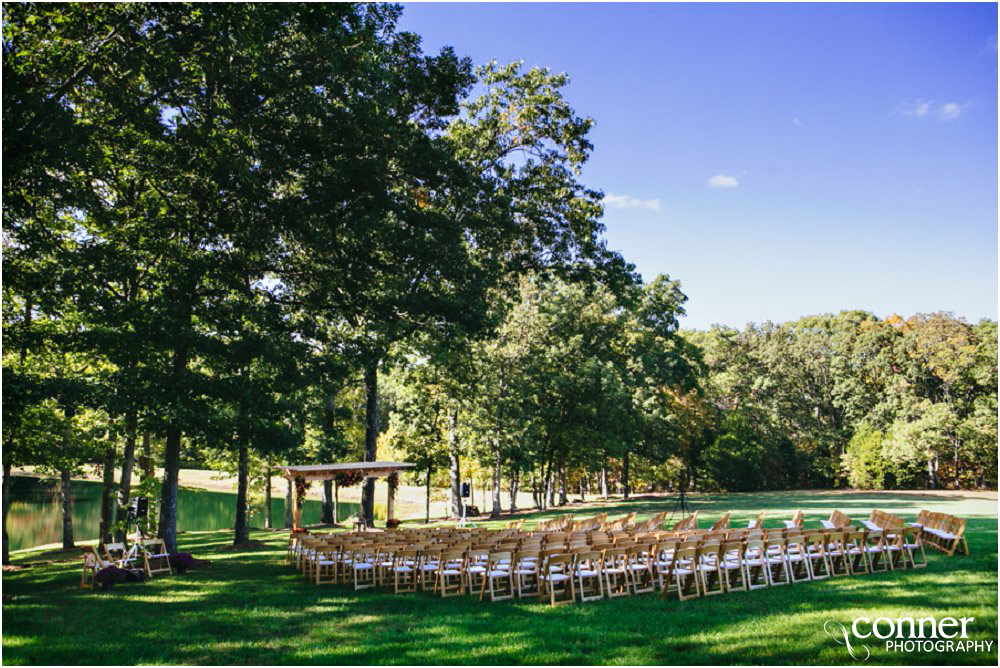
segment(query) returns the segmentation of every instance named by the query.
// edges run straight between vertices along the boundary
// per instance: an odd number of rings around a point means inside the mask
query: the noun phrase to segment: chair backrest
[[[550,574],[555,573],[569,573],[575,560],[576,556],[572,554],[552,554],[545,556],[543,563],[542,573]]]
[[[714,531],[728,529],[730,528],[729,517],[730,519],[730,511],[726,511],[715,523],[713,523],[710,530]]]
[[[691,567],[693,567],[693,563],[698,559],[699,549],[697,546],[691,546],[689,547],[680,547],[675,551],[672,563],[674,569],[680,566],[684,566],[679,562],[691,562]]]
[[[766,547],[764,541],[761,539],[748,539],[745,543],[744,552],[748,558],[752,556],[760,556],[765,551]]]
[[[118,542],[113,542],[111,543],[105,543],[103,547],[107,558],[110,561],[115,561],[123,558],[127,552],[127,550],[124,543]]]
[[[576,553],[576,565],[579,570],[584,570],[600,572],[603,556],[601,551],[589,550],[591,551],[583,551]]]
[[[167,552],[164,540],[159,538],[152,539],[148,539],[143,542],[143,547],[149,552],[153,554],[164,554]]]
[[[727,540],[721,544],[721,552],[728,557],[734,557],[738,559],[742,559],[745,552],[745,543],[741,540]]]
[[[82,547],[84,565],[89,568],[99,568],[102,564],[103,561],[94,546],[87,545]]]

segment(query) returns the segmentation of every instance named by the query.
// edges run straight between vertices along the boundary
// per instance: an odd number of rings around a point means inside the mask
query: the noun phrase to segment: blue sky
[[[584,173],[584,182],[605,192],[607,240],[649,279],[662,272],[681,280],[689,299],[685,327],[789,320],[805,315],[858,307],[883,315],[948,310],[973,321],[997,317],[997,12],[995,4],[752,5],[748,4],[405,4],[401,28],[421,34],[429,52],[448,44],[477,62],[522,60],[571,75],[567,96],[578,113],[595,118],[594,153]]]

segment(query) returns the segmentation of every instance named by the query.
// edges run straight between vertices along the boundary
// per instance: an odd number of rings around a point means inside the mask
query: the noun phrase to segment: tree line
[[[601,192],[581,182],[593,121],[576,113],[564,96],[567,76],[515,63],[474,66],[448,48],[427,55],[418,36],[397,30],[400,8],[391,5],[197,4],[48,5],[24,3],[3,7],[3,427],[4,519],[12,468],[31,464],[60,478],[64,497],[64,544],[72,545],[70,478],[84,466],[97,466],[103,477],[102,538],[119,531],[135,484],[158,500],[155,527],[175,551],[178,473],[184,465],[230,471],[237,479],[234,542],[246,543],[251,496],[271,497],[269,468],[275,464],[399,458],[417,463],[416,483],[450,489],[452,513],[460,513],[459,482],[469,478],[487,484],[493,514],[515,510],[519,491],[529,491],[537,508],[563,504],[572,496],[685,488],[734,490],[797,486],[996,485],[996,323],[969,324],[942,314],[893,321],[854,311],[779,325],[691,332],[679,328],[686,298],[678,281],[663,275],[646,282],[603,239]],[[373,521],[374,483],[362,486],[362,516]],[[324,517],[330,519],[335,485],[324,484]]]

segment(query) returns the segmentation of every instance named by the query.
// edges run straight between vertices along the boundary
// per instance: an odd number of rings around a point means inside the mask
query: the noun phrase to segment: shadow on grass
[[[481,602],[471,597],[441,599],[425,593],[394,596],[387,592],[310,584],[283,562],[286,536],[257,530],[252,537],[268,546],[254,551],[228,551],[233,535],[226,531],[182,534],[180,548],[212,561],[211,569],[119,587],[107,593],[78,590],[79,562],[48,564],[4,575],[4,662],[9,663],[99,664],[171,663],[194,664],[536,664],[734,664],[842,664],[849,658],[821,629],[828,618],[848,623],[856,616],[938,615],[976,617],[973,639],[996,639],[996,519],[971,519],[968,530],[973,557],[948,558],[932,552],[928,568],[812,582],[684,602],[648,595],[554,608],[535,602]],[[996,645],[989,654],[885,654],[873,646],[873,663],[996,663]],[[827,501],[845,509],[844,499],[790,494],[781,499],[763,498],[739,511],[747,516],[767,507],[786,509],[801,505],[808,516],[823,516]],[[657,512],[672,499],[610,502],[615,511]],[[708,513],[734,505],[732,496],[693,499]],[[869,498],[857,508],[887,507],[881,498]]]

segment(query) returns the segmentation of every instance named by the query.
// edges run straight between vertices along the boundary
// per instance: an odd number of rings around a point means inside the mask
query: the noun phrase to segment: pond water
[[[10,550],[18,550],[44,544],[59,543],[62,539],[62,512],[58,481],[26,476],[13,476],[11,480],[11,502],[7,519],[7,528]],[[194,531],[231,529],[235,518],[235,493],[219,492],[181,488],[179,492],[177,527],[178,531]],[[96,539],[98,535],[100,522],[101,483],[86,481],[72,481],[72,491],[74,500],[73,517],[74,538],[79,541]],[[302,522],[306,525],[319,523],[322,505],[319,501],[307,499],[302,507]],[[272,523],[280,528],[284,522],[284,490],[275,489],[272,501]],[[358,514],[359,504],[340,501],[338,508],[338,522]],[[263,503],[251,510],[250,523],[252,527],[263,528],[264,520]],[[385,519],[385,505],[376,504],[375,513],[377,519]]]

